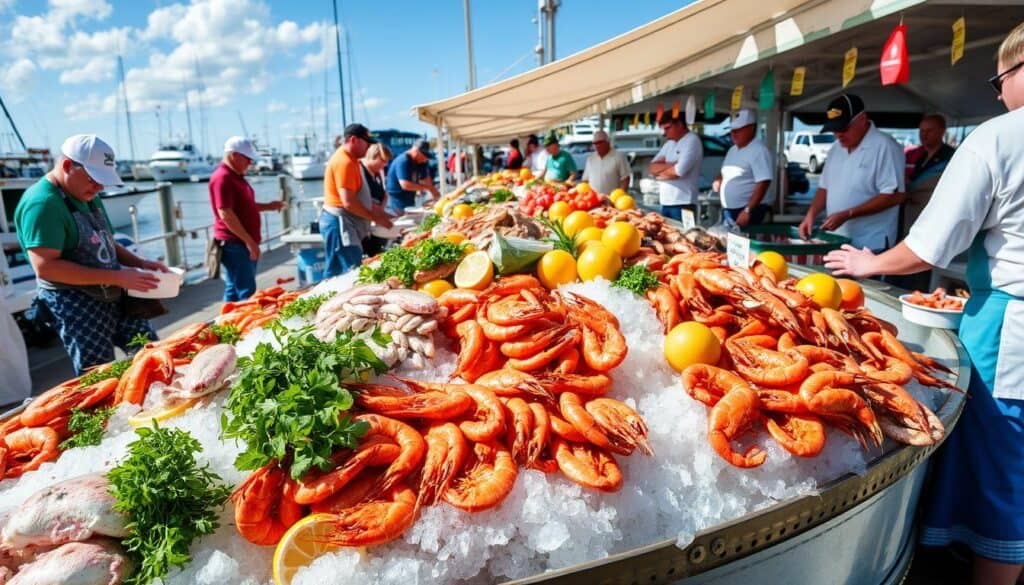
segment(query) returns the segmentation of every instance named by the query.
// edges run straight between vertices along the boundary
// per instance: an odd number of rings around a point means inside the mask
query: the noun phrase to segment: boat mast
[[[347,33],[345,36],[346,48],[346,62],[348,77],[348,105],[354,122],[356,118],[356,103],[353,97],[353,89],[354,85],[352,80],[353,70],[351,59],[350,37]],[[368,119],[365,124],[369,124]],[[365,107],[364,109],[364,116],[365,114]]]
[[[9,123],[23,150],[28,151],[27,147],[5,104],[4,103],[2,97],[0,97],[0,109],[2,109]]]
[[[126,87],[126,81],[122,56],[118,55],[118,65],[121,84],[122,98],[124,104],[131,158],[132,161],[136,160],[135,149],[131,116]]]
[[[208,137],[204,105],[202,96],[205,90],[205,86],[203,80],[199,67],[198,58],[195,58],[195,68],[197,77],[199,109],[200,136],[202,143],[202,152],[206,153],[209,152]]]
[[[342,127],[347,126],[346,105],[345,100],[344,79],[342,69],[340,42],[340,37],[341,31],[338,19],[338,5],[337,0],[332,0],[334,9],[335,39],[337,64],[339,79],[339,96],[341,101]]]
[[[190,110],[187,87],[185,93],[185,108],[187,120],[188,132],[188,141],[190,145],[195,146],[193,139]]]

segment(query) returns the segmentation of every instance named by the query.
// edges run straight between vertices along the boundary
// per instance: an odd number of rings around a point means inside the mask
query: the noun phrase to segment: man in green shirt
[[[137,334],[142,333],[155,340],[157,335],[148,321],[126,316],[123,309],[124,290],[147,291],[157,287],[158,279],[151,274],[127,268],[168,271],[162,263],[140,258],[116,242],[102,202],[97,196],[105,185],[121,185],[115,170],[114,152],[106,143],[94,135],[75,135],[63,142],[60,156],[53,170],[25,191],[15,210],[14,221],[18,238],[30,261],[37,277],[37,297],[53,314],[62,341],[78,374],[90,366],[113,361],[115,344],[127,351],[129,341]]]
[[[560,146],[557,138],[554,134],[550,134],[545,141],[545,147],[549,155],[547,159],[546,167],[539,178],[555,181],[571,182],[575,179],[577,170],[574,160],[571,155],[567,152],[560,150]]]

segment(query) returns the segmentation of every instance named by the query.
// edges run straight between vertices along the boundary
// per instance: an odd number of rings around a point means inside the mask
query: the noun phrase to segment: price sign
[[[748,268],[750,265],[750,239],[745,237],[730,233],[727,237],[727,258],[729,267],[737,267]]]
[[[845,54],[843,69],[843,78],[842,85],[844,88],[853,80],[856,69],[858,51],[856,47],[849,49]]]
[[[792,96],[799,96],[803,94],[804,86],[804,82],[806,71],[806,67],[801,66],[794,69],[791,83],[790,94]]]
[[[731,107],[731,111],[736,112],[741,108],[742,103],[742,99],[744,87],[743,85],[737,85],[732,94]]]
[[[953,36],[951,50],[951,65],[956,63],[963,57],[965,45],[965,17],[961,17],[952,24]]]
[[[681,223],[683,227],[684,232],[696,227],[695,215],[693,211],[684,208],[681,212]]]

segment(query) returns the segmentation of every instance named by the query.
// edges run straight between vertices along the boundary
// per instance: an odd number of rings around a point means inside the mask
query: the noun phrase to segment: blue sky
[[[129,103],[132,108],[136,158],[148,158],[161,136],[186,136],[185,93],[189,93],[194,141],[204,148],[198,105],[203,100],[206,126],[205,148],[217,155],[226,136],[242,133],[242,120],[251,134],[288,149],[289,137],[314,129],[321,138],[325,133],[325,80],[328,122],[333,136],[341,127],[331,1],[194,0],[190,2],[82,0],[0,0],[0,92],[28,145],[56,148],[67,134],[94,132],[108,138],[123,159],[130,156],[123,114],[118,116],[117,54],[124,55]],[[343,29],[350,38],[355,118],[373,128],[429,129],[409,115],[411,106],[463,92],[468,81],[462,0],[380,2],[339,0]],[[479,85],[527,71],[536,65],[537,25],[530,21],[536,13],[536,0],[472,1],[474,55]],[[564,57],[678,9],[688,1],[563,0],[556,21],[556,56]],[[0,118],[0,151],[10,150],[10,127]]]

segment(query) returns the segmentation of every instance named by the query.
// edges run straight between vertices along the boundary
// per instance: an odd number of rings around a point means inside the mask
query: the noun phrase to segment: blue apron
[[[1012,328],[1004,337],[1004,323],[1008,304],[1022,299],[992,287],[987,254],[983,245],[983,234],[978,234],[968,252],[967,280],[972,296],[965,306],[959,337],[971,359],[972,367],[968,395],[961,418],[935,457],[930,496],[925,504],[921,542],[930,546],[945,546],[955,541],[967,544],[975,554],[999,562],[1015,564],[1024,563],[1024,400],[994,396],[994,390],[1005,386],[997,381],[1001,342],[1011,335],[1018,338]],[[1011,361],[1004,345],[1004,369]]]

